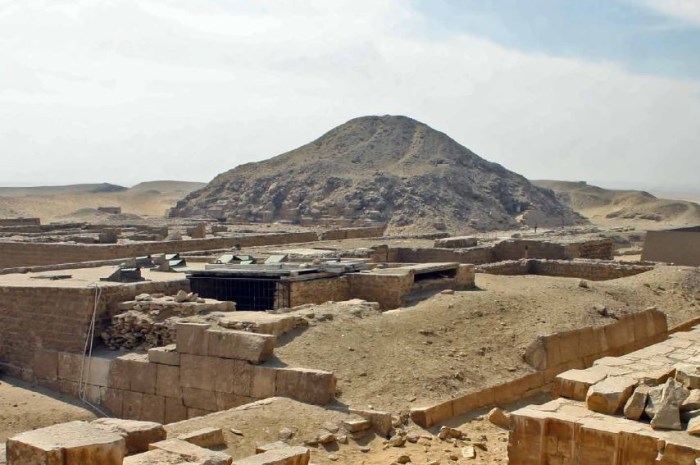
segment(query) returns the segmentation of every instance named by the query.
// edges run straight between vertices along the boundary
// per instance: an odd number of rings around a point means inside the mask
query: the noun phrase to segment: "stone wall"
[[[8,286],[0,288],[0,365],[8,374],[30,381],[34,379],[33,368],[35,352],[40,348],[70,352],[82,352],[94,309],[95,288],[78,288],[31,286],[24,287]],[[97,310],[97,336],[102,327],[108,323],[110,315],[117,303],[132,299],[143,292],[174,294],[180,289],[188,289],[189,285],[186,279],[165,282],[143,282],[130,284],[101,286],[101,294]]]
[[[687,231],[648,231],[646,236],[642,253],[642,260],[649,261],[672,263],[679,265],[692,266],[700,266],[700,232],[691,230]]]
[[[301,281],[294,281],[290,283],[290,307],[306,304],[320,304],[330,301],[340,301],[352,299],[347,277],[343,276],[338,277],[334,276],[329,278],[317,279]]]
[[[623,264],[618,262],[603,260],[556,260],[525,259],[521,260],[506,261],[476,266],[477,272],[500,275],[539,275],[576,278],[598,281],[616,279],[631,276],[652,270],[654,266],[650,265]]]
[[[0,226],[29,226],[40,225],[40,218],[0,218]]]
[[[650,309],[622,316],[618,321],[604,326],[583,328],[539,337],[527,349],[526,359],[537,371],[517,379],[467,394],[432,406],[411,409],[412,420],[423,427],[429,427],[477,409],[510,403],[547,389],[557,375],[571,369],[590,367],[596,359],[606,356],[618,356],[664,340],[669,335],[665,314],[657,310]]]
[[[337,240],[361,238],[383,237],[387,225],[381,225],[383,226],[347,228],[340,228],[338,229],[325,231],[319,234],[319,240]]]
[[[89,401],[105,408],[116,417],[129,419],[171,423],[246,404],[258,400],[276,396],[290,398],[311,404],[324,405],[335,399],[336,379],[332,373],[318,370],[277,366],[266,362],[272,358],[275,344],[275,336],[211,327],[207,324],[184,323],[177,326],[177,345],[150,349],[147,355],[132,353],[115,357],[93,357],[81,374],[86,396]],[[42,350],[38,355],[34,371],[40,384],[72,396],[78,395],[83,357],[79,354]]]
[[[480,246],[464,249],[438,248],[390,248],[388,254],[388,262],[415,263],[428,263],[451,262],[474,264],[492,263],[495,259],[492,246]]]

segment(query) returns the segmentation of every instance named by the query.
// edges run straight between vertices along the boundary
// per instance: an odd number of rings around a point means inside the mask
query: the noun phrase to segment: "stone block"
[[[232,393],[243,396],[250,396],[251,392],[252,374],[254,366],[245,361],[219,358],[219,368],[216,375],[213,389],[218,392],[228,393]]]
[[[54,381],[58,379],[58,352],[50,350],[37,349],[34,354],[34,359],[33,368],[35,377],[40,380],[47,380]]]
[[[214,392],[213,394],[216,399],[216,411],[226,410],[250,403],[257,400],[247,396],[243,396],[233,393]]]
[[[193,388],[184,387],[182,388],[183,394],[183,402],[186,407],[191,408],[210,411],[215,411],[219,410],[217,397],[213,391]]]
[[[182,398],[175,398],[165,397],[165,423],[168,424],[185,420],[187,419],[187,408],[184,404]]]
[[[181,354],[180,377],[180,385],[184,388],[193,388],[213,391],[217,378],[221,370],[221,358],[202,356],[186,354]]]
[[[364,418],[350,418],[342,421],[342,425],[345,430],[349,433],[356,433],[368,430],[371,426],[370,421]]]
[[[175,366],[160,364],[156,364],[156,388],[155,393],[160,396],[169,397],[182,397],[182,393],[180,385],[180,366]]]
[[[108,378],[108,387],[113,389],[126,390],[130,389],[129,371],[130,357],[126,355],[114,359],[111,366]]]
[[[683,363],[675,365],[675,379],[688,389],[700,389],[700,365]]]
[[[178,352],[182,354],[184,353],[188,354],[204,356],[208,355],[207,348],[207,340],[208,342],[207,331],[210,326],[209,324],[187,323],[178,323],[176,327],[176,347]]]
[[[380,411],[356,409],[350,408],[349,413],[359,416],[369,421],[375,433],[382,437],[388,437],[392,429],[392,420],[390,412]]]
[[[251,379],[250,396],[257,399],[264,399],[270,397],[274,397],[276,393],[276,375],[277,377],[276,369],[263,366],[251,366]]]
[[[127,457],[124,460],[123,465],[201,465],[205,465],[204,462],[191,462],[181,455],[161,450],[150,450],[150,451]]]
[[[319,370],[296,368],[282,368],[277,370],[276,383],[276,396],[287,397],[304,402],[319,405],[325,405],[331,402],[335,398],[336,382],[336,378],[332,373]]]
[[[93,356],[88,360],[87,358],[84,371],[84,378],[88,384],[104,387],[109,386],[109,376],[113,359],[110,357],[101,357]]]
[[[196,445],[200,447],[209,448],[221,446],[225,444],[225,440],[223,435],[223,431],[221,428],[207,427],[202,429],[179,435],[178,439],[186,441]]]
[[[128,420],[113,418],[100,418],[90,423],[97,428],[112,432],[118,434],[124,438],[128,454],[144,452],[149,450],[149,444],[167,439],[166,438],[166,432],[161,423],[152,422]]]
[[[171,344],[163,347],[152,348],[148,350],[148,360],[152,363],[174,366],[180,366],[180,353],[178,352],[175,344]]]
[[[613,415],[621,411],[637,385],[637,380],[625,377],[610,377],[590,387],[587,394],[586,403],[589,410],[610,415]]]
[[[58,352],[58,378],[61,380],[76,382],[76,383],[80,381],[81,372],[83,363],[83,358],[82,354],[75,354],[67,352]]]
[[[130,391],[122,391],[122,416],[127,419],[139,420],[142,419],[142,407],[144,395],[143,393]]]
[[[232,465],[308,465],[310,458],[310,451],[306,447],[298,446],[290,446],[285,448],[279,448],[273,449],[264,453],[236,460]]]
[[[73,421],[22,433],[7,440],[7,455],[8,463],[14,465],[82,465],[89,464],[112,465],[121,465],[126,452],[125,440],[118,434],[100,429],[82,421]]]
[[[191,461],[203,461],[208,465],[231,465],[232,459],[229,455],[222,452],[212,451],[180,439],[168,439],[163,441],[152,443],[149,447],[153,450],[161,450],[180,455]]]
[[[636,421],[639,421],[644,413],[644,409],[646,405],[649,387],[645,385],[641,385],[636,387],[633,393],[626,403],[623,411],[625,418]]]
[[[208,410],[194,408],[187,408],[187,418],[189,419],[204,416],[214,412],[210,410]]]
[[[607,377],[607,373],[603,370],[597,367],[593,367],[588,369],[582,370],[574,369],[562,373],[555,378],[552,389],[552,394],[554,398],[563,397],[574,400],[584,401],[590,387],[595,384],[603,380]]]
[[[247,331],[208,329],[206,333],[207,354],[211,356],[230,359],[245,360],[255,363],[259,363],[268,359],[273,355],[276,339],[273,335],[252,333]]]
[[[256,445],[255,452],[257,454],[261,454],[273,450],[277,449],[281,449],[289,447],[289,444],[282,441],[277,441],[260,445]]]
[[[128,364],[130,386],[130,390],[136,392],[140,392],[148,394],[154,394],[155,392],[157,376],[157,365],[149,363],[146,355],[141,354],[137,357],[135,356],[131,358]]]
[[[161,423],[165,423],[165,397],[152,394],[144,394],[143,396],[140,419],[141,420]]]
[[[113,416],[118,417],[122,417],[123,415],[122,411],[123,405],[123,391],[116,389],[107,388],[103,396],[103,405]]]

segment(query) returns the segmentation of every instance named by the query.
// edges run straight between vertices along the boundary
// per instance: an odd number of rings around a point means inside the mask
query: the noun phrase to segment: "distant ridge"
[[[556,225],[566,225],[584,221],[569,208],[558,201],[552,191],[534,186],[527,179],[497,164],[484,160],[446,135],[406,116],[368,116],[354,119],[331,130],[316,140],[299,148],[261,162],[244,164],[219,175],[204,188],[191,193],[170,212],[171,216],[209,216],[240,221],[262,221],[322,222],[336,219],[357,223],[370,221],[387,222],[392,229],[414,229],[489,230],[516,227],[523,221]]]
[[[96,184],[79,184],[69,185],[47,186],[13,187],[0,187],[0,197],[15,197],[39,195],[43,196],[48,195],[73,194],[86,193],[94,193],[117,192],[125,191],[129,188],[123,186],[107,183],[98,183]]]

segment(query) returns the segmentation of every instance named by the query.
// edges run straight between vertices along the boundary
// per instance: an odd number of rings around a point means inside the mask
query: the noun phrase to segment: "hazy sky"
[[[209,180],[218,173],[245,162],[264,159],[302,145],[348,119],[369,114],[405,114],[442,131],[485,158],[532,178],[583,179],[612,184],[700,188],[700,1],[694,0],[385,0],[0,0],[0,185],[60,184],[103,181],[128,185],[151,179]]]

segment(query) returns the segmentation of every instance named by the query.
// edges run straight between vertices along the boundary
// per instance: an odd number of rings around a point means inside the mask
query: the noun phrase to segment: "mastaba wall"
[[[659,262],[672,263],[677,265],[694,266],[700,266],[700,227],[686,228],[676,230],[658,231],[648,231],[646,236],[642,253],[642,260]]]
[[[95,304],[96,289],[89,287],[14,286],[1,286],[0,291],[0,367],[7,373],[30,382],[34,380],[34,360],[36,351],[42,349],[80,353],[83,351]],[[98,336],[100,331],[100,323],[107,318],[111,307],[116,303],[131,300],[137,295],[143,293],[157,293],[174,294],[181,289],[190,289],[187,279],[177,279],[170,281],[147,281],[138,283],[114,285],[102,285],[97,310]]]

